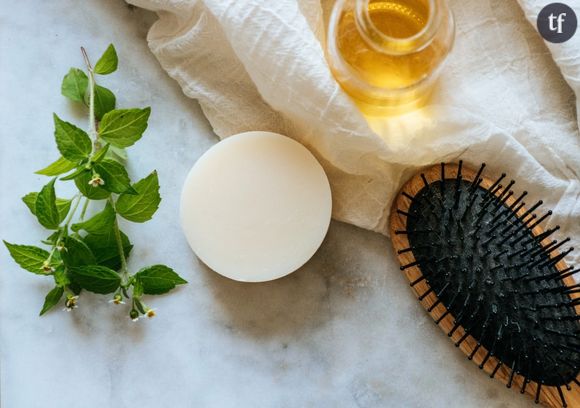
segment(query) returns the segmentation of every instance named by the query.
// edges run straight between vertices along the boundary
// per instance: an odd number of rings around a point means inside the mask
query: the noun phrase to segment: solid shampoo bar
[[[300,267],[316,252],[327,232],[331,216],[331,192],[327,177],[319,163],[304,146],[290,138],[272,132],[248,132],[229,137],[212,147],[195,163],[184,184],[181,201],[181,217],[183,229],[190,245],[199,258],[212,269],[225,276],[238,281],[253,282],[272,280],[287,275]]]

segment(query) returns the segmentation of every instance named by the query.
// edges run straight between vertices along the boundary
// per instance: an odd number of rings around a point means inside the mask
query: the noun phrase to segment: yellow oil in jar
[[[374,107],[390,109],[394,113],[416,107],[424,103],[431,90],[433,82],[430,77],[445,58],[451,46],[449,32],[430,30],[434,33],[429,36],[425,34],[433,23],[434,13],[430,8],[435,3],[428,0],[370,0],[365,3],[364,17],[368,25],[361,29],[361,13],[353,8],[342,10],[333,33],[336,51],[346,68],[357,77],[355,81],[343,72],[338,72],[330,63],[337,79],[343,87],[359,104],[367,112]],[[388,47],[394,44],[398,47],[394,50]],[[361,83],[369,86],[360,87]]]

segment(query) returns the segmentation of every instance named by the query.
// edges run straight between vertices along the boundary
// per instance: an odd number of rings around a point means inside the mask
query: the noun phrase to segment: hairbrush
[[[492,180],[484,176],[485,163],[476,172],[460,163],[436,165],[416,175],[405,184],[393,203],[390,219],[392,241],[403,271],[421,304],[461,351],[490,376],[550,407],[580,407],[580,383],[577,377],[580,370],[580,284],[576,284],[573,275],[580,271],[567,265],[565,258],[574,248],[566,248],[570,238],[558,242],[552,238],[560,226],[545,230],[542,226],[552,211],[538,213],[542,200],[526,208],[527,191],[517,195],[511,190],[515,181],[506,182],[506,174]]]

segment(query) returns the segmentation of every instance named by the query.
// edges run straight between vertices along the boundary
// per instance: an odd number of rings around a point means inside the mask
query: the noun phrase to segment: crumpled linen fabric
[[[542,199],[554,212],[551,223],[561,225],[563,233],[578,236],[580,215],[579,196],[580,148],[575,96],[580,89],[580,32],[565,44],[546,44],[535,29],[537,12],[550,1],[528,0],[449,0],[456,22],[456,39],[433,98],[424,108],[399,117],[365,119],[333,78],[324,55],[326,23],[333,1],[323,0],[128,0],[133,4],[156,12],[159,17],[147,34],[150,48],[168,74],[179,82],[186,96],[197,99],[217,135],[222,138],[247,130],[268,130],[288,135],[306,145],[321,162],[330,179],[333,195],[333,218],[387,235],[390,205],[399,188],[414,172],[430,164],[461,159],[475,167],[487,162],[486,175],[496,175],[505,172],[516,181],[515,192],[529,191],[530,201]],[[567,4],[580,12],[580,0],[569,0]]]

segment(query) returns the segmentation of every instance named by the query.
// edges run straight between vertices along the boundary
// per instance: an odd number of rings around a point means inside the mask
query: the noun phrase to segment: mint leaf
[[[56,198],[56,203],[57,209],[59,213],[60,222],[64,221],[70,209],[71,204],[73,200],[64,199],[60,198]],[[23,197],[22,196],[22,200],[27,206],[33,215],[36,215],[36,201],[39,193],[32,192]]]
[[[156,295],[165,293],[173,289],[177,285],[188,283],[175,272],[170,268],[164,265],[155,265],[143,269],[134,275],[136,279],[141,285],[143,289],[143,293],[146,294]]]
[[[131,109],[113,110],[105,114],[100,124],[99,133],[100,137],[114,146],[123,148],[131,146],[140,139],[147,126],[148,119],[150,114],[150,107],[142,109]]]
[[[61,94],[66,97],[74,101],[82,102],[86,90],[88,86],[88,78],[86,74],[81,70],[77,68],[71,68],[64,78],[61,87]]]
[[[91,162],[94,163],[102,161],[107,155],[108,152],[110,147],[110,144],[106,144],[106,145],[96,152],[91,158]]]
[[[60,287],[64,287],[70,284],[70,280],[67,275],[65,268],[61,265],[60,267],[57,267],[53,276],[54,278],[55,284]]]
[[[56,203],[56,198],[54,186],[56,179],[52,179],[48,184],[44,186],[37,196],[35,204],[35,214],[40,224],[48,229],[57,229],[61,220],[60,215]]]
[[[138,195],[121,194],[118,199],[116,205],[117,212],[124,218],[130,221],[143,223],[150,220],[158,208],[161,200],[159,192],[159,185],[157,172],[153,171],[150,175],[134,184],[133,188],[137,191]]]
[[[59,214],[59,224],[64,221],[68,214],[70,210],[72,202],[72,200],[68,200],[59,198],[57,198],[56,201],[57,210]]]
[[[101,187],[108,191],[116,193],[122,193],[126,192],[130,194],[136,193],[131,186],[128,174],[124,166],[116,161],[109,159],[104,159],[103,161],[94,165],[94,169],[104,181],[104,185]]]
[[[107,154],[107,158],[110,158],[122,164],[126,163],[128,158],[127,151],[123,148],[116,147],[111,145]]]
[[[47,312],[51,309],[57,304],[58,304],[62,297],[64,293],[64,288],[56,286],[46,296],[42,309],[40,312],[40,316],[44,315]]]
[[[36,201],[38,194],[39,193],[33,192],[32,192],[22,197],[22,200],[29,209],[33,215],[36,215]]]
[[[104,209],[104,210],[98,213],[88,220],[83,222],[71,225],[72,230],[75,231],[84,230],[91,234],[95,234],[99,235],[106,234],[112,229],[116,218],[116,212],[108,201]]]
[[[57,230],[50,234],[46,239],[41,241],[43,243],[51,246],[56,244],[60,237],[60,231]],[[54,255],[53,258],[54,259],[55,259]]]
[[[72,267],[88,265],[96,265],[96,260],[92,252],[86,244],[81,240],[72,236],[68,236],[63,239],[64,249],[60,253],[64,264],[68,267]]]
[[[141,282],[142,281],[136,280],[133,283],[133,292],[132,294],[134,298],[140,298],[143,294],[143,286]],[[145,314],[144,310],[140,312]]]
[[[94,67],[93,71],[98,74],[105,75],[109,74],[113,72],[117,69],[118,65],[118,59],[116,51],[113,45],[114,44],[110,44],[101,57],[97,62]]]
[[[90,170],[84,165],[80,165],[76,170],[69,174],[60,178],[60,180],[65,181],[76,179],[78,176],[84,173],[90,173]]]
[[[95,116],[97,120],[101,120],[106,113],[113,110],[116,105],[116,98],[112,91],[102,86],[96,85],[95,88],[94,104],[94,108]]]
[[[43,175],[48,176],[57,176],[64,173],[68,172],[76,167],[76,163],[71,162],[63,157],[61,157],[51,164],[44,168],[35,172],[35,174]]]
[[[114,271],[108,268],[101,266],[94,265],[90,266],[86,266],[74,267],[69,269],[71,280],[76,283],[82,288],[95,293],[104,294],[112,293],[119,288],[121,281],[120,276]]]
[[[20,245],[13,244],[3,241],[14,261],[22,268],[30,272],[41,275],[47,275],[43,270],[44,263],[49,257],[49,253],[45,250],[34,246]]]
[[[64,158],[76,162],[88,158],[92,150],[92,143],[87,133],[70,123],[62,120],[55,114],[53,114],[55,127],[55,138],[58,149]]]
[[[121,261],[114,231],[111,229],[107,234],[101,235],[88,234],[84,239],[84,241],[94,254],[98,265],[105,266],[114,270],[119,270],[121,267]],[[124,251],[125,257],[128,258],[133,247],[126,234],[121,231],[121,240]]]
[[[87,171],[80,174],[74,179],[76,186],[83,195],[88,198],[92,200],[100,200],[108,198],[111,193],[100,186],[94,187],[89,184],[90,179],[91,180],[92,176],[91,172]]]

